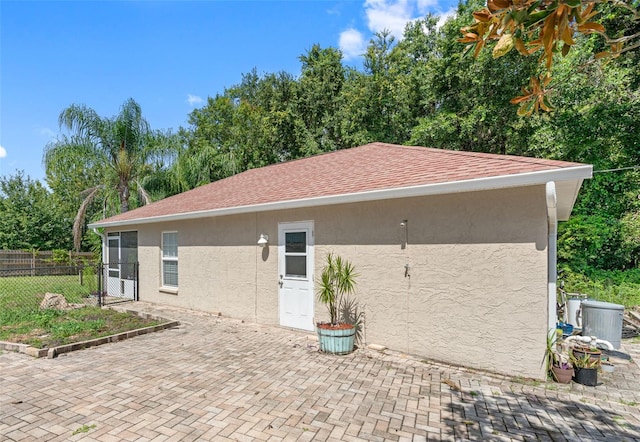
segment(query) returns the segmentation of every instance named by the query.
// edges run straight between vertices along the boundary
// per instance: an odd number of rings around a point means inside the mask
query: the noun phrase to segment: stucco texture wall
[[[430,359],[503,373],[536,378],[544,378],[543,358],[548,317],[547,290],[547,218],[543,185],[530,187],[339,205],[139,226],[140,299],[226,315],[267,324],[278,324],[278,222],[313,220],[315,228],[315,274],[319,275],[326,253],[333,251],[352,261],[358,273],[358,299],[366,314],[365,341]],[[179,254],[179,289],[177,295],[160,291],[160,232],[178,230]],[[255,245],[260,233],[270,234],[270,245],[264,250]],[[326,319],[325,306],[315,304],[316,319]],[[408,220],[405,229],[399,225],[404,220]],[[405,264],[410,269],[405,277]]]

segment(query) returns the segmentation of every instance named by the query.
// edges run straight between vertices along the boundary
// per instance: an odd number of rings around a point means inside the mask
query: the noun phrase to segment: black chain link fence
[[[99,290],[102,285],[101,278],[100,266],[96,265],[79,266],[69,266],[16,268],[0,270],[0,309],[7,311],[30,311],[40,309],[47,293],[63,295],[64,301],[59,299],[56,307],[64,308],[64,302],[68,304],[83,304],[95,306],[99,305]],[[48,308],[44,304],[42,308]]]
[[[138,263],[106,263],[60,266],[32,267],[0,269],[0,310],[5,312],[14,311],[32,311],[45,308],[66,308],[64,304],[75,305],[102,306],[108,304],[138,299]]]

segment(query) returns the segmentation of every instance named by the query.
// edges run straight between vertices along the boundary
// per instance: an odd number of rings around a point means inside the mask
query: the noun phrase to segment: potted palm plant
[[[342,306],[349,304],[348,297],[354,293],[357,275],[352,264],[348,260],[329,252],[318,283],[317,297],[318,301],[327,307],[330,322],[318,322],[316,325],[319,342],[320,351],[336,354],[347,354],[353,351],[356,331],[356,324],[345,321]]]

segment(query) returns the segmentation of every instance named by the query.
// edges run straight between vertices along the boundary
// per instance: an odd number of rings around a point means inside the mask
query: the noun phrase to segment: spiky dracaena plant
[[[340,321],[339,309],[343,302],[343,298],[354,293],[356,282],[355,280],[358,275],[355,272],[353,264],[339,256],[329,252],[319,281],[319,287],[317,293],[317,297],[320,302],[326,305],[329,313],[331,324],[335,325]]]

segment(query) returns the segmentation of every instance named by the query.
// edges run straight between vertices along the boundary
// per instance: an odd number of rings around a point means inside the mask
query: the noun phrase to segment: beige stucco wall
[[[544,186],[340,205],[139,226],[140,299],[226,315],[267,324],[278,324],[278,263],[277,242],[279,222],[313,220],[315,228],[315,266],[318,275],[327,252],[333,251],[351,260],[359,274],[358,295],[366,313],[366,341],[431,359],[504,373],[540,378],[544,376],[542,361],[547,330],[547,226]],[[161,231],[177,230],[179,239],[179,292],[175,294],[160,292],[160,245]],[[270,234],[270,246],[263,250],[255,244],[261,232]],[[324,305],[315,305],[316,319],[326,318]],[[404,244],[405,234],[399,223],[407,219],[408,244]],[[405,277],[405,264],[409,266],[409,276]]]

